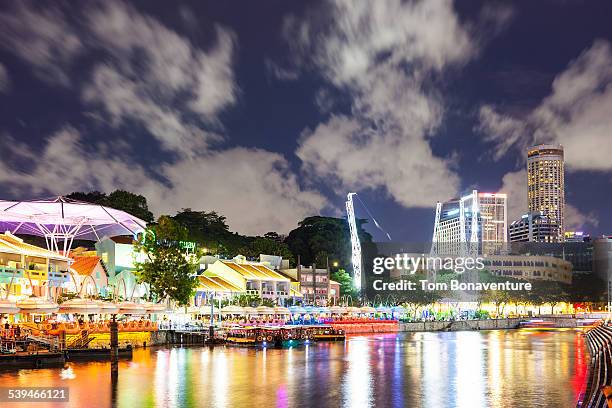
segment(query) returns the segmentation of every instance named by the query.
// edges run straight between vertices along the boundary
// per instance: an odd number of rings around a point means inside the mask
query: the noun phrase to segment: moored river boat
[[[291,347],[306,344],[315,339],[314,329],[309,327],[299,326],[262,326],[260,327],[232,327],[227,329],[224,337],[227,344],[232,345],[270,347]]]
[[[322,325],[318,326],[314,326],[309,328],[313,338],[316,341],[344,341],[346,337],[344,331],[340,329],[327,325]]]

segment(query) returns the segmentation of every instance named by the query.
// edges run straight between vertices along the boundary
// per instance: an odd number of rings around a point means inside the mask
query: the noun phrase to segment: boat
[[[231,327],[226,330],[225,336],[225,340],[228,344],[252,346],[258,345],[258,343],[263,343],[264,339],[260,335],[260,328],[254,327]]]
[[[334,328],[334,327],[327,325],[320,325],[318,326],[312,326],[309,328],[312,335],[312,338],[316,341],[345,341],[345,334],[343,330]]]
[[[284,347],[291,347],[306,344],[314,339],[313,333],[310,329],[303,326],[281,326],[279,331],[280,337],[280,342],[277,346]]]
[[[546,321],[539,319],[530,319],[532,320],[522,321],[518,324],[520,329],[541,330],[547,330],[556,329],[555,324],[551,321]]]
[[[313,339],[313,334],[307,329],[301,326],[261,326],[259,327],[231,327],[226,330],[225,337],[226,343],[230,345],[265,347],[291,347],[301,345]]]

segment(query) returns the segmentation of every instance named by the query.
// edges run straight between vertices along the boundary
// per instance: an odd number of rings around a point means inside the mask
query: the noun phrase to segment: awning
[[[291,280],[287,277],[261,264],[240,264],[229,261],[222,261],[224,265],[239,273],[249,280],[275,281],[290,282]]]
[[[211,274],[203,274],[205,275],[198,276],[199,284],[197,291],[214,292],[239,293],[246,292],[246,287],[243,288],[224,279],[218,276]]]

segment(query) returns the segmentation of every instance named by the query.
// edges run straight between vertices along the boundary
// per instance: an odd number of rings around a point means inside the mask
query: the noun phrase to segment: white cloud
[[[207,129],[220,127],[218,114],[236,101],[238,89],[235,83],[232,67],[232,58],[234,47],[234,37],[232,33],[219,27],[215,30],[216,40],[207,52],[193,46],[189,40],[166,27],[155,19],[140,13],[132,7],[120,2],[109,2],[88,12],[87,20],[92,32],[92,45],[107,50],[114,58],[112,64],[99,64],[94,68],[92,82],[82,91],[85,101],[103,106],[115,127],[127,120],[135,120],[145,126],[161,143],[165,149],[188,156],[201,153],[213,142],[221,139],[220,135]]]
[[[234,103],[238,94],[231,66],[234,43],[233,34],[217,26],[216,33],[217,40],[207,52],[194,47],[190,41],[165,26],[155,19],[139,12],[132,7],[120,2],[105,2],[103,7],[87,12],[87,21],[94,38],[93,43],[111,53],[124,71],[138,77],[141,86],[151,83],[151,91],[156,91],[160,99],[181,92],[189,94],[188,105],[191,110],[211,120],[224,108]],[[143,59],[146,63],[131,64],[136,59]]]
[[[321,22],[319,26],[314,26],[312,21],[288,31],[287,35],[292,35],[291,42],[302,48],[310,48],[314,53],[315,63],[324,70],[329,79],[337,85],[344,85],[362,77],[383,58],[396,64],[417,62],[422,66],[433,69],[443,69],[449,62],[463,61],[474,51],[468,33],[461,25],[453,9],[451,0],[438,0],[407,2],[396,0],[381,2],[338,0],[330,3],[329,20]]]
[[[346,190],[375,189],[382,186],[399,203],[407,207],[430,207],[438,200],[447,199],[457,192],[459,181],[457,175],[450,171],[444,161],[434,157],[426,140],[416,140],[409,143],[401,142],[401,135],[389,132],[382,134],[354,119],[343,116],[334,116],[328,122],[321,124],[311,132],[305,134],[296,155],[304,162],[306,172],[315,175],[333,185],[339,184]]]
[[[565,205],[565,231],[577,231],[584,230],[587,225],[589,226],[596,227],[599,225],[599,220],[594,212],[586,213],[582,213],[579,209],[572,205]]]
[[[520,218],[521,215],[527,213],[528,209],[527,194],[527,173],[525,169],[505,174],[502,180],[502,186],[499,190],[499,192],[508,194],[508,221],[509,223]],[[578,208],[571,204],[566,202],[564,209],[565,230],[581,230],[587,226],[597,227],[599,223],[595,213],[583,213]]]
[[[527,132],[527,128],[524,122],[509,115],[505,115],[498,112],[491,106],[485,105],[480,108],[479,113],[479,124],[476,129],[483,133],[484,141],[495,143],[494,155],[494,159],[498,160],[502,157],[512,148],[518,146],[522,152],[527,146],[525,135]]]
[[[31,64],[42,79],[73,86],[71,67],[76,58],[87,53],[106,53],[112,58],[105,58],[105,63],[97,63],[91,71],[91,80],[86,83],[82,93],[85,101],[95,108],[103,108],[115,128],[127,121],[136,121],[148,129],[160,142],[164,149],[184,155],[196,154],[204,150],[213,142],[220,139],[219,132],[221,126],[217,115],[236,102],[238,91],[232,68],[234,46],[234,35],[226,29],[215,27],[213,40],[206,51],[194,46],[188,39],[122,1],[109,1],[95,4],[68,16],[68,10],[52,6],[42,7],[28,3],[21,3],[11,11],[0,16],[0,38],[7,49]],[[89,66],[81,63],[81,69]]]
[[[67,78],[72,57],[83,51],[105,52],[111,57],[94,63],[89,82],[82,86],[81,95],[92,111],[92,116],[109,120],[110,125],[117,129],[130,122],[141,124],[169,155],[161,160],[157,168],[145,168],[134,160],[133,149],[123,139],[113,136],[94,145],[85,143],[84,138],[75,128],[68,126],[51,135],[42,150],[3,136],[2,152],[5,156],[20,158],[16,163],[0,162],[0,182],[15,195],[51,195],[86,189],[109,191],[120,188],[145,195],[156,214],[171,213],[186,207],[218,211],[227,217],[230,226],[241,233],[260,234],[273,229],[284,233],[295,227],[304,216],[317,214],[328,202],[317,192],[302,189],[284,157],[264,150],[239,148],[215,150],[212,142],[222,139],[223,128],[218,115],[236,102],[239,92],[233,73],[234,35],[226,29],[217,26],[209,48],[201,49],[193,45],[188,39],[125,3],[109,1],[84,9],[78,51],[60,50],[65,57],[59,60],[54,53],[37,59],[27,51],[30,44],[40,44],[39,48],[48,50],[63,46],[41,30],[27,26],[12,34],[12,42],[24,48],[15,52],[38,68],[53,69]],[[22,8],[20,17],[33,22],[43,16],[53,16],[53,27],[66,35],[75,31],[60,10],[32,9]],[[29,164],[20,171],[18,162]],[[8,34],[0,28],[0,37]]]
[[[443,112],[442,100],[431,86],[430,75],[441,71],[452,63],[465,63],[475,52],[467,31],[461,25],[449,1],[429,1],[403,2],[398,0],[381,2],[353,1],[331,2],[328,22],[308,21],[300,25],[292,18],[286,22],[286,36],[297,54],[296,61],[307,67],[315,67],[338,91],[348,93],[352,101],[352,115],[334,115],[326,122],[304,132],[296,153],[303,162],[307,174],[339,184],[342,188],[354,190],[383,188],[397,202],[407,207],[429,207],[438,200],[443,200],[455,195],[459,187],[459,178],[450,168],[450,160],[436,156],[430,147],[428,137],[440,124]]]
[[[527,174],[525,169],[505,174],[502,180],[502,186],[499,190],[500,193],[505,193],[509,196],[507,198],[508,214],[508,223],[518,219],[520,216],[528,211],[527,192]]]
[[[258,149],[236,148],[219,152],[213,152],[195,160],[186,160],[174,165],[166,165],[162,170],[164,175],[170,182],[170,187],[160,190],[159,197],[153,201],[155,209],[167,211],[180,209],[186,207],[218,210],[228,218],[229,225],[234,230],[250,234],[261,234],[271,230],[286,233],[297,226],[297,222],[307,216],[317,214],[327,203],[325,198],[317,192],[301,189],[295,175],[290,171],[286,159],[281,155]]]
[[[46,145],[40,153],[35,151],[32,147],[3,136],[2,153],[6,157],[12,157],[18,159],[14,162],[3,161],[0,165],[0,181],[4,186],[9,186],[13,193],[22,196],[27,193],[37,196],[65,193],[81,189],[100,189],[104,191],[111,191],[120,186],[139,191],[146,189],[151,183],[143,169],[118,156],[112,159],[92,154],[85,147],[77,130],[68,126],[58,131],[49,137]],[[18,163],[29,163],[22,171],[18,170]],[[104,150],[105,146],[100,144],[97,149]]]
[[[266,59],[264,62],[265,68],[268,74],[279,80],[284,81],[289,81],[297,79],[300,76],[298,71],[282,67],[271,59]]]
[[[44,81],[68,85],[71,81],[66,71],[72,62],[83,50],[83,44],[79,35],[68,26],[65,14],[57,7],[53,6],[42,9],[36,9],[33,2],[16,2],[13,8],[0,14],[0,46],[17,55],[32,65],[37,76]]]
[[[66,127],[52,135],[41,153],[36,153],[27,145],[14,141],[2,145],[1,154],[31,163],[23,173],[7,162],[0,163],[0,182],[14,194],[22,196],[27,193],[39,196],[60,194],[83,189],[96,189],[107,191],[121,188],[142,194],[148,198],[151,209],[157,214],[172,213],[186,207],[218,211],[227,217],[229,225],[233,230],[249,234],[262,234],[271,230],[285,233],[296,227],[298,221],[307,216],[316,214],[327,205],[326,199],[317,192],[301,189],[295,175],[290,170],[287,162],[282,155],[258,149],[237,148],[207,153],[197,159],[185,159],[159,167],[159,174],[155,175],[136,163],[130,163],[129,156],[124,157],[113,154],[104,157],[99,153],[111,149],[103,143],[95,147],[97,154],[93,154],[83,141],[81,136],[74,128]]]
[[[211,142],[221,139],[219,135],[205,130],[184,120],[180,111],[171,107],[170,105],[154,99],[153,93],[149,88],[156,85],[150,82],[145,84],[139,80],[127,77],[111,67],[104,65],[98,65],[94,71],[92,81],[83,89],[83,99],[88,103],[101,105],[109,117],[112,125],[117,127],[128,120],[137,121],[147,129],[161,144],[164,149],[187,156],[198,154],[207,148]]]
[[[566,70],[556,77],[552,85],[552,92],[531,112],[522,118],[515,118],[496,112],[490,105],[480,109],[481,128],[486,135],[486,140],[494,142],[496,157],[501,157],[512,146],[522,148],[528,144],[547,142],[561,143],[565,148],[565,159],[569,170],[584,170],[607,171],[612,170],[612,136],[610,132],[612,127],[612,53],[609,41],[598,40],[574,60],[570,62]]]
[[[10,85],[10,81],[7,70],[6,69],[4,65],[0,63],[0,92],[4,92],[7,91]]]

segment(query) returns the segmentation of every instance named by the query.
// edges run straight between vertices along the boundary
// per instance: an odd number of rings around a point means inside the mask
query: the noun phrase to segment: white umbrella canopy
[[[118,314],[133,315],[141,315],[146,313],[145,305],[134,303],[136,302],[124,301],[126,302],[121,302],[116,305],[119,307]]]
[[[245,312],[244,308],[239,306],[234,305],[230,305],[223,307],[221,311],[222,313],[223,314],[237,314],[241,315],[245,313]]]
[[[347,308],[347,313],[351,313],[356,314],[361,313],[361,309],[357,307],[353,306],[351,306]]]
[[[56,303],[40,297],[31,296],[31,297],[16,302],[16,306],[21,309],[21,313],[32,314],[47,314],[56,313],[59,309],[59,305]]]
[[[256,309],[252,307],[244,307],[244,313],[247,315],[256,315],[258,314]]]
[[[202,307],[201,307],[198,312],[199,313],[203,315],[209,315],[211,314],[211,310],[210,305],[206,305]],[[217,307],[213,307],[212,313],[213,315],[217,315],[219,314],[219,310]]]
[[[16,303],[7,299],[0,299],[0,314],[18,314],[20,309],[16,306]]]
[[[98,301],[98,302],[100,309],[100,313],[103,314],[118,314],[119,310],[119,306],[117,304],[109,302],[103,301]]]
[[[330,312],[334,314],[343,314],[347,313],[347,309],[346,307],[338,306],[333,306],[329,308]]]
[[[281,315],[290,315],[291,313],[289,309],[285,307],[275,307],[274,310],[274,314]]]
[[[303,314],[307,313],[307,310],[305,308],[297,306],[293,306],[289,308],[292,315],[293,314]]]
[[[100,302],[92,300],[79,298],[76,298],[65,301],[59,307],[59,313],[65,313],[88,314],[97,314],[101,312],[101,307]]]
[[[258,313],[259,314],[266,315],[270,315],[275,313],[274,308],[269,307],[265,306],[258,306],[256,309]]]
[[[166,309],[166,305],[162,303],[145,302],[143,305],[144,306],[147,313],[161,313],[165,311]]]
[[[370,306],[364,306],[360,309],[361,313],[367,314],[371,314],[376,312],[376,309]]]
[[[12,201],[0,200],[0,231],[10,231],[14,234],[25,234],[43,236],[51,246],[49,249],[58,251],[62,250],[67,254],[73,239],[91,240],[96,241],[105,236],[134,235],[145,230],[146,222],[123,211],[95,204],[78,201],[59,196],[49,199],[22,201]],[[63,241],[63,248],[59,248],[59,241]]]

